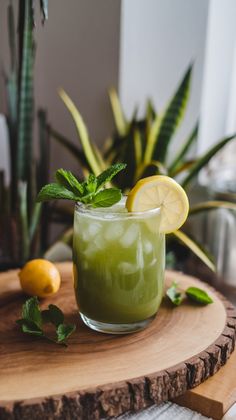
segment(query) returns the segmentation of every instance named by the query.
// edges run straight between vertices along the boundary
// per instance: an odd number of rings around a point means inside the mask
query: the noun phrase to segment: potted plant
[[[8,4],[8,33],[10,53],[10,68],[9,75],[5,76],[7,104],[7,111],[5,116],[7,124],[10,156],[10,185],[5,184],[3,171],[0,177],[1,204],[0,215],[0,268],[4,269],[15,266],[19,266],[32,256],[40,254],[46,245],[46,226],[47,220],[45,217],[39,232],[38,227],[40,223],[43,210],[40,203],[35,203],[35,199],[38,189],[47,181],[48,167],[48,136],[46,116],[46,112],[42,109],[38,111],[39,136],[38,140],[39,148],[39,156],[37,160],[34,155],[33,144],[34,100],[34,63],[35,59],[34,20],[34,15],[36,3],[32,0],[20,0],[18,12],[18,31],[16,36],[13,2]],[[43,24],[48,17],[47,1],[41,0],[39,4]]]
[[[170,155],[169,150],[174,134],[184,118],[189,96],[192,71],[192,64],[187,70],[176,91],[164,110],[158,114],[150,98],[147,102],[145,117],[137,118],[137,109],[134,110],[132,118],[128,120],[123,111],[116,90],[110,89],[109,95],[116,128],[113,136],[105,141],[103,147],[100,151],[94,142],[90,139],[87,128],[79,111],[69,96],[63,89],[59,90],[59,95],[73,118],[82,148],[78,147],[51,127],[49,127],[50,134],[77,159],[80,170],[86,175],[90,172],[96,175],[112,163],[121,162],[127,162],[127,169],[125,174],[120,174],[116,179],[116,184],[124,190],[129,190],[140,178],[156,174],[168,175],[176,179],[188,191],[201,169],[205,167],[213,156],[229,142],[236,137],[236,134],[222,139],[199,158],[188,159],[187,154],[197,138],[198,128],[198,121],[181,147],[174,156]],[[179,231],[167,236],[167,251],[176,250],[176,241],[182,244],[196,254],[211,270],[216,270],[212,258],[209,254],[191,235],[191,228],[188,222],[184,231]],[[202,201],[190,207],[189,218],[198,213],[220,207],[236,209],[235,203],[226,201]],[[69,215],[73,213],[69,207],[58,208],[58,212]],[[61,241],[68,244],[72,234],[72,229],[68,234],[64,235]],[[170,260],[174,253],[166,253]]]

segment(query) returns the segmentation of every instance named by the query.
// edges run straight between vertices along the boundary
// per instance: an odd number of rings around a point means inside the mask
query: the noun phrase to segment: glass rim
[[[161,212],[161,208],[159,207],[148,210],[136,212],[125,212],[123,213],[116,210],[115,209],[111,210],[113,206],[109,207],[100,207],[94,208],[88,205],[86,205],[80,202],[76,202],[75,205],[75,212],[81,213],[96,218],[100,218],[110,220],[118,219],[137,218],[144,218],[149,217],[160,214]],[[117,204],[122,203],[122,199],[121,198],[120,202],[116,203]],[[122,198],[126,198],[126,196],[122,196]],[[108,211],[106,212],[103,210],[107,209]],[[111,217],[107,216],[112,216],[112,219]]]

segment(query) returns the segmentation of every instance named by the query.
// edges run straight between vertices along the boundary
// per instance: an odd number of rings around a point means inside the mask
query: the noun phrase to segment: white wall
[[[201,112],[201,122],[199,140],[199,153],[203,152],[222,138],[227,135],[231,135],[236,132],[236,27],[235,23],[236,13],[236,0],[211,0],[209,8],[208,26],[205,57],[204,76],[202,91]],[[236,145],[236,141],[233,143],[229,144],[217,157],[212,166],[216,165],[216,169],[219,170],[219,163],[218,158],[220,158],[221,166],[224,161],[229,162],[235,167]]]
[[[122,0],[122,7],[119,88],[122,102],[126,112],[130,115],[136,104],[140,104],[143,110],[146,97],[151,97],[158,109],[163,108],[175,90],[183,75],[192,60],[195,61],[191,97],[185,120],[178,133],[176,141],[181,142],[190,131],[199,116],[206,32],[208,5],[208,0]]]

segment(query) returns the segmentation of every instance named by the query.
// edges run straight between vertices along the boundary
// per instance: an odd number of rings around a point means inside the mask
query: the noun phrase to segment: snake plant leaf
[[[159,174],[162,175],[167,175],[167,170],[164,165],[160,162],[156,161],[153,160],[146,164],[147,163],[142,163],[137,169],[137,171],[135,175],[135,179],[137,182],[140,178],[144,178],[150,176]]]
[[[156,115],[157,114],[153,103],[151,99],[149,98],[147,99],[146,108],[146,120],[151,120],[151,121],[155,119]]]
[[[144,157],[144,161],[147,165],[152,159],[153,153],[155,145],[156,147],[157,145],[158,138],[159,136],[160,130],[162,123],[162,118],[160,115],[156,115],[155,119],[154,119],[153,123],[150,128],[149,134],[147,138],[147,142]]]
[[[136,168],[138,168],[141,163],[142,159],[142,140],[140,131],[136,128],[134,130],[134,146],[135,156]]]
[[[40,0],[40,7],[42,15],[42,21],[44,25],[45,22],[48,18],[48,0]]]
[[[103,158],[103,157],[99,149],[96,145],[95,142],[93,145],[92,143],[92,148],[98,162],[101,169],[102,170],[104,170],[109,166]]]
[[[121,105],[119,98],[115,89],[111,88],[109,91],[109,96],[113,113],[113,115],[117,131],[120,136],[124,136],[127,132],[127,124]]]
[[[183,160],[185,158],[186,154],[189,150],[192,145],[197,138],[198,132],[199,123],[197,122],[189,136],[177,154],[175,158],[168,168],[169,176],[174,176],[176,172],[176,169],[182,166]]]
[[[16,71],[17,63],[17,52],[15,34],[15,30],[14,13],[13,6],[11,2],[8,6],[7,12],[8,18],[8,32],[9,44],[10,54],[11,72],[12,72]]]
[[[198,257],[214,272],[216,271],[216,268],[211,255],[197,243],[194,239],[190,238],[187,234],[180,230],[177,231],[173,232],[172,236],[173,235],[181,242],[186,246]]]
[[[188,174],[184,179],[181,184],[185,189],[193,179],[198,175],[200,170],[205,166],[216,153],[220,150],[230,141],[236,138],[236,134],[234,134],[230,136],[225,138],[209,149],[202,157],[198,159],[194,165],[193,165]]]
[[[41,214],[42,208],[42,203],[35,203],[32,213],[31,218],[29,225],[29,234],[30,246],[33,240],[34,240],[37,229],[38,225],[39,227],[39,222]]]
[[[197,160],[195,159],[191,159],[193,160],[186,161],[181,164],[175,168],[174,172],[168,172],[168,175],[174,178],[175,177],[181,173],[188,170],[195,164]]]
[[[184,77],[177,90],[170,102],[163,116],[160,128],[156,140],[156,144],[153,150],[152,159],[160,161],[165,162],[167,155],[168,147],[178,127],[184,116],[189,97],[190,90],[190,86],[192,71],[192,65],[190,65],[185,74]]]
[[[38,187],[40,188],[44,185],[48,183],[49,163],[49,155],[48,151],[49,145],[49,134],[47,122],[47,112],[43,109],[39,109],[38,112],[38,118],[39,140],[39,145],[40,145],[39,149],[40,151],[39,156],[38,175],[39,183]]]
[[[101,169],[95,155],[91,144],[86,126],[81,115],[75,105],[71,99],[63,89],[59,89],[59,95],[70,113],[74,121],[82,146],[86,159],[93,173],[97,176],[101,171]]]
[[[70,141],[64,136],[51,127],[49,127],[49,132],[52,137],[53,138],[66,149],[70,152],[73,157],[78,161],[79,165],[85,167],[86,167],[89,171],[90,167],[87,162],[85,155],[81,149],[80,149]]]
[[[199,213],[203,211],[208,211],[218,209],[225,209],[232,210],[236,211],[236,203],[232,202],[224,201],[211,200],[213,201],[208,201],[199,203],[195,205],[192,205],[189,211],[189,215],[193,215]]]
[[[20,225],[21,233],[22,255],[22,260],[25,261],[29,255],[29,250],[30,246],[29,237],[28,215],[27,202],[27,183],[22,181],[20,181],[18,185],[19,207]]]
[[[24,21],[22,40],[22,50],[20,53],[22,58],[19,97],[18,110],[19,108],[18,131],[18,139],[17,164],[18,176],[20,180],[26,181],[30,175],[30,166],[32,158],[33,112],[34,105],[33,96],[33,75],[34,53],[33,31],[32,10],[32,0],[25,0]]]

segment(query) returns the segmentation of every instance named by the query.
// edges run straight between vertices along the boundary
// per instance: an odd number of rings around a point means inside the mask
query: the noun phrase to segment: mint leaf
[[[111,206],[120,200],[121,196],[120,190],[113,188],[108,189],[106,194],[102,188],[108,182],[120,171],[126,167],[126,164],[118,163],[103,171],[97,178],[94,174],[90,174],[86,181],[81,184],[71,172],[63,169],[57,170],[55,175],[56,179],[56,183],[46,184],[40,191],[37,197],[38,202],[46,201],[54,199],[64,199],[71,200],[76,202],[79,201],[85,204],[91,204],[95,207],[107,207]]]
[[[88,194],[95,193],[97,188],[97,179],[95,175],[94,174],[90,174],[87,180],[83,182],[82,187],[83,185],[84,194]]]
[[[175,282],[174,281],[169,289],[167,289],[166,294],[171,301],[175,306],[179,306],[182,302],[184,298],[184,296],[181,292],[177,290],[178,284]]]
[[[65,170],[61,168],[57,170],[55,176],[57,183],[58,183],[62,186],[63,186],[67,189],[73,192],[76,196],[80,195],[82,196],[84,192],[83,186],[82,185],[73,174],[69,171]]]
[[[189,299],[193,300],[195,302],[205,305],[212,303],[213,303],[213,301],[211,297],[203,290],[199,288],[195,287],[189,287],[185,292]]]
[[[58,342],[63,342],[75,331],[76,327],[74,324],[60,324],[57,328],[56,332],[57,334],[57,338]]]
[[[113,205],[121,200],[122,195],[120,190],[116,188],[108,188],[110,189],[105,189],[97,193],[94,197],[91,204],[94,207],[109,207]]]
[[[42,325],[42,320],[41,313],[39,308],[38,299],[37,297],[32,297],[26,301],[22,308],[22,319],[33,323],[40,328]]]
[[[50,304],[47,310],[42,311],[42,316],[44,324],[45,323],[51,323],[57,327],[64,322],[64,315],[63,313],[56,305]]]
[[[118,163],[113,165],[101,173],[97,178],[97,190],[101,189],[101,187],[102,187],[108,182],[119,172],[124,169],[128,165],[123,163]]]
[[[55,183],[51,183],[44,186],[40,191],[37,197],[37,202],[47,201],[53,199],[65,199],[70,200],[77,201],[80,199],[79,195],[80,194],[76,195],[71,191],[67,189],[61,185]]]
[[[75,331],[76,327],[75,325],[68,325],[64,324],[64,315],[62,311],[55,305],[51,304],[48,307],[48,309],[41,312],[38,303],[37,297],[32,297],[26,301],[23,305],[22,310],[22,318],[17,320],[16,323],[22,328],[22,332],[44,338],[48,341],[58,344],[66,345],[64,342],[69,335],[70,335]],[[56,328],[55,330],[56,338],[52,338],[44,333],[44,331],[42,328],[42,324],[51,322]]]

